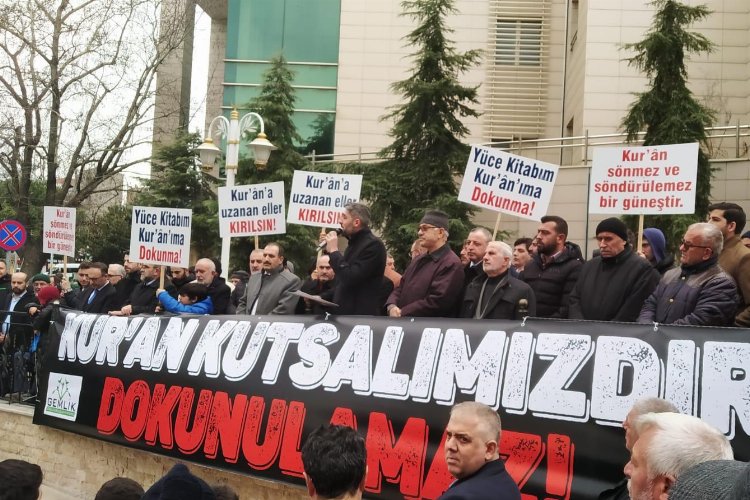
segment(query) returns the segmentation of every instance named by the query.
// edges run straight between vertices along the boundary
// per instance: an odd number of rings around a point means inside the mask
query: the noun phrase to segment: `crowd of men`
[[[750,327],[750,235],[740,236],[747,220],[744,210],[733,202],[710,205],[707,221],[691,224],[680,240],[679,266],[673,266],[665,235],[657,228],[646,228],[642,252],[636,252],[626,225],[616,217],[602,220],[595,229],[599,255],[585,261],[578,246],[568,241],[568,224],[561,216],[543,216],[534,238],[519,238],[512,246],[493,239],[484,227],[471,230],[459,255],[449,247],[449,217],[443,212],[429,209],[420,220],[411,262],[402,275],[397,272],[383,242],[370,230],[370,212],[364,204],[348,203],[341,217],[341,230],[322,234],[322,252],[310,277],[304,282],[289,269],[281,244],[271,243],[249,255],[248,270],[236,271],[226,283],[217,260],[200,257],[191,269],[171,268],[162,286],[159,266],[132,262],[126,257],[122,264],[84,263],[78,268],[77,289],[65,278],[36,275],[30,279],[23,273],[5,274],[4,262],[0,266],[0,317],[0,342],[2,349],[0,392],[36,392],[28,357],[38,341],[43,348],[53,308],[56,304],[86,312],[126,316],[163,311],[181,313],[275,315],[297,314],[386,315],[393,317],[458,317],[480,319],[518,319],[529,316],[646,323]],[[747,467],[734,461],[727,437],[698,418],[679,414],[668,402],[648,400],[635,405],[623,424],[631,457],[625,468],[626,481],[603,493],[601,499],[709,498],[693,495],[709,476],[722,478],[708,493],[717,498],[735,498],[713,494],[723,486],[728,496],[733,488],[746,494]],[[517,499],[521,496],[499,457],[500,419],[495,411],[478,403],[462,403],[453,407],[446,431],[445,450],[447,469],[457,479],[441,498],[499,498]],[[308,491],[313,498],[360,498],[364,486],[365,454],[363,439],[349,428],[329,426],[313,432],[302,451]],[[170,474],[188,477],[187,469],[174,469]],[[349,241],[344,251],[339,248],[340,234]],[[155,490],[171,483],[168,475]]]

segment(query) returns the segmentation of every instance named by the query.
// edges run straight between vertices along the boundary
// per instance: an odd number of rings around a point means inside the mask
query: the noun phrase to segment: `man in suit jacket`
[[[447,469],[456,479],[438,500],[472,499],[477,500],[520,500],[521,496],[517,485],[505,469],[503,460],[499,457],[499,447],[501,427],[500,417],[495,410],[481,403],[470,401],[457,404],[451,410],[450,419],[445,431],[445,453]]]
[[[283,267],[283,249],[279,243],[270,243],[265,246],[264,251],[263,269],[261,273],[251,275],[246,287],[245,295],[240,299],[237,309],[236,314],[272,314],[276,315],[293,314],[300,297],[292,293],[300,289],[301,279]]]
[[[16,272],[11,275],[11,289],[0,291],[0,343],[8,354],[19,349],[27,350],[34,332],[31,326],[31,318],[27,311],[28,304],[36,302],[35,296],[27,290],[27,274],[20,272]]]
[[[108,279],[108,267],[105,263],[99,262],[95,262],[90,265],[86,272],[91,285],[83,292],[79,303],[80,309],[84,312],[100,314],[106,314],[111,310],[118,308],[118,301],[117,292]]]
[[[337,315],[381,315],[383,306],[381,291],[386,262],[386,250],[382,241],[373,234],[369,228],[371,217],[369,207],[360,203],[347,203],[340,217],[341,234],[349,240],[346,250],[342,253],[338,248],[338,234],[332,230],[326,236],[326,251],[330,257],[330,263],[335,273],[337,284],[333,301],[340,306],[334,310]]]

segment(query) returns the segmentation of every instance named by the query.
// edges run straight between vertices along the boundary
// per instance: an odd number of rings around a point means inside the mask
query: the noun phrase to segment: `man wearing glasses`
[[[108,266],[101,262],[93,262],[86,272],[90,285],[83,293],[80,300],[81,311],[90,313],[105,314],[116,307],[117,301],[117,293],[114,287],[109,281]]]
[[[412,260],[402,277],[400,284],[391,294],[386,303],[389,317],[452,317],[456,315],[458,304],[461,298],[464,282],[464,270],[460,260],[447,243],[448,239],[448,215],[438,210],[431,210],[426,212],[419,224],[418,237],[426,253]]]
[[[666,272],[656,289],[645,302],[640,314],[638,321],[642,323],[653,323],[710,326],[732,326],[739,303],[739,298],[734,280],[717,263],[723,247],[723,235],[717,227],[708,223],[697,223],[690,226],[684,236],[680,246],[681,266]]]
[[[568,318],[605,321],[635,322],[638,317],[643,304],[659,283],[660,275],[648,262],[633,251],[627,240],[627,227],[619,218],[608,218],[597,224],[596,233],[600,255],[586,262],[581,269],[579,277],[570,295]]]

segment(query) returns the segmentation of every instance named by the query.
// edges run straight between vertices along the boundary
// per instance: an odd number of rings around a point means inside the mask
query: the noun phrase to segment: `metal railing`
[[[584,135],[553,138],[519,138],[501,142],[484,142],[479,144],[505,150],[512,153],[520,155],[525,152],[551,152],[554,157],[554,150],[558,150],[561,166],[563,162],[563,151],[580,149],[581,155],[574,161],[569,161],[567,166],[577,167],[587,164],[590,160],[590,148],[598,146],[611,146],[627,144],[625,133],[589,135],[587,130]],[[712,160],[726,160],[732,157],[726,155],[733,150],[733,159],[748,158],[748,144],[750,140],[750,125],[737,125],[717,126],[706,129],[707,141],[706,139],[707,152]],[[360,163],[380,161],[384,159],[378,155],[378,151],[369,151],[365,152],[361,149],[356,153],[316,155],[315,151],[306,157],[314,163],[321,162],[342,162]],[[733,139],[733,144],[727,147],[723,143],[725,139]],[[645,132],[640,132],[636,144],[641,143]],[[742,138],[749,138],[745,142]]]

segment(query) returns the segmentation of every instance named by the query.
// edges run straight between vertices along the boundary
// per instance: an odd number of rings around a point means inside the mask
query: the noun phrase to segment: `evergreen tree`
[[[259,95],[249,103],[248,108],[262,116],[269,139],[279,149],[272,153],[267,165],[263,168],[256,167],[251,158],[244,158],[239,161],[236,183],[240,185],[283,181],[285,186],[286,205],[288,208],[290,188],[295,170],[309,169],[310,163],[295,149],[302,141],[292,119],[294,111],[295,93],[292,83],[294,75],[287,66],[284,57],[280,55],[271,60],[271,67],[265,74]],[[287,224],[285,234],[264,236],[259,238],[261,249],[267,243],[273,241],[280,243],[285,248],[285,256],[296,265],[295,271],[300,275],[304,275],[308,264],[314,257],[319,230],[311,227],[292,224]],[[253,238],[234,238],[231,269],[247,269],[247,257],[254,246]]]
[[[446,26],[446,16],[456,12],[453,0],[407,0],[402,3],[403,15],[414,19],[418,25],[404,38],[408,45],[415,47],[413,71],[409,77],[392,85],[392,89],[403,95],[403,103],[394,107],[382,120],[394,120],[390,132],[393,142],[381,151],[381,155],[389,160],[365,168],[363,196],[371,205],[374,221],[402,268],[408,260],[408,249],[415,238],[418,222],[426,209],[437,208],[448,213],[451,220],[450,235],[454,248],[459,248],[470,227],[469,217],[474,211],[470,206],[457,201],[458,188],[455,178],[464,171],[469,150],[460,140],[469,133],[461,119],[479,116],[471,106],[477,103],[477,88],[460,85],[458,76],[479,62],[479,51],[458,52],[448,37],[452,30]]]
[[[651,28],[641,42],[625,45],[626,49],[635,51],[636,55],[628,59],[629,63],[644,72],[649,77],[650,89],[637,95],[637,99],[631,104],[622,124],[629,141],[637,140],[638,133],[645,129],[644,145],[661,145],[696,142],[703,143],[706,139],[705,129],[713,124],[714,112],[697,101],[687,86],[686,54],[708,52],[713,48],[712,42],[702,34],[687,31],[687,27],[711,14],[705,5],[689,6],[674,0],[653,0],[656,11]],[[689,224],[705,217],[709,201],[712,172],[707,156],[701,147],[698,154],[698,169],[695,214],[691,216],[676,216],[662,215],[645,217],[645,225],[662,229],[674,250]]]
[[[95,211],[77,211],[77,232],[76,239],[77,253],[80,259],[112,263],[121,263],[124,254],[128,252],[130,245],[132,206],[113,205],[109,207],[101,214]]]
[[[158,149],[154,155],[152,163],[152,178],[144,182],[144,188],[136,197],[135,205],[192,209],[191,247],[199,256],[218,257],[220,241],[218,226],[218,205],[214,191],[214,180],[202,173],[197,163],[198,154],[196,150],[201,141],[197,134],[181,134],[176,137],[175,141]]]

